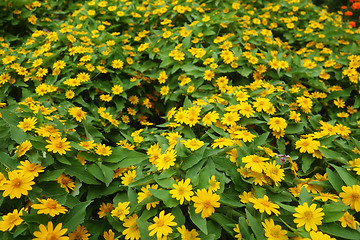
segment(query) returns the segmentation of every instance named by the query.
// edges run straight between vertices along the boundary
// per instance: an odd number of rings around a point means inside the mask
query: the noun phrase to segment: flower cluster
[[[222,238],[251,239],[359,239],[360,181],[360,90],[359,86],[360,66],[360,30],[348,27],[340,14],[332,13],[309,2],[297,0],[267,1],[238,1],[234,0],[199,2],[193,0],[155,1],[101,0],[54,2],[48,0],[24,5],[9,4],[2,10],[22,22],[16,25],[24,30],[21,42],[10,33],[0,38],[0,193],[0,239],[62,240],[75,239],[218,239]],[[44,8],[53,10],[43,16]],[[4,21],[7,29],[11,29],[10,23]]]

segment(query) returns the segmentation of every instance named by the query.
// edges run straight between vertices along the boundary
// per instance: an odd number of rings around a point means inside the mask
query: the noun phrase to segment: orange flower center
[[[157,221],[157,226],[159,227],[163,227],[165,225],[163,220],[159,219],[158,223]]]
[[[51,209],[56,209],[57,204],[58,203],[54,201],[50,201],[47,203],[47,207]]]
[[[305,211],[304,214],[304,218],[307,220],[311,220],[313,217],[313,212],[311,211]]]
[[[354,201],[358,201],[360,198],[360,194],[358,193],[353,193],[352,196],[352,200]]]
[[[17,178],[14,178],[12,181],[14,187],[18,187],[21,186],[21,179]]]
[[[61,149],[63,148],[63,143],[61,141],[55,144],[56,148]]]
[[[309,146],[309,142],[304,142],[301,144],[305,147]]]
[[[51,232],[49,233],[48,233],[45,239],[48,240],[58,240],[59,239],[57,235],[55,233]]]
[[[203,204],[204,208],[211,208],[212,206],[211,202],[208,200],[204,201]]]

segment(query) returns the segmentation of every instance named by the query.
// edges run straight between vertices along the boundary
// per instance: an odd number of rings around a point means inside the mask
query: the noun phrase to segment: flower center
[[[358,201],[360,198],[360,194],[358,193],[353,193],[352,196],[352,200],[354,201]]]
[[[45,239],[46,240],[58,240],[58,237],[55,233],[51,232],[49,233],[48,233]]]
[[[184,195],[185,189],[183,187],[179,187],[178,190],[179,195]]]
[[[55,144],[56,148],[61,149],[63,148],[63,143],[61,142],[59,142]]]
[[[311,220],[313,218],[313,214],[312,211],[305,211],[304,214],[304,218],[307,220]]]
[[[310,144],[307,142],[303,142],[302,146],[303,145],[305,147],[306,147]]]
[[[55,209],[57,204],[55,201],[50,201],[47,203],[47,207],[51,209]]]
[[[21,179],[17,178],[14,178],[12,181],[14,187],[18,187],[21,186]]]
[[[212,206],[211,202],[208,200],[204,201],[203,204],[204,208],[211,208]]]
[[[163,220],[159,220],[157,223],[158,228],[159,227],[163,227],[164,225],[164,221]]]

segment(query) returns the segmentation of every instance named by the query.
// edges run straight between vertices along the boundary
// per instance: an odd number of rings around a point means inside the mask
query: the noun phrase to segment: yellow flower
[[[234,126],[236,125],[236,121],[239,121],[240,119],[240,117],[238,113],[234,112],[228,112],[230,113],[225,113],[221,120],[222,123],[228,126],[231,125],[229,126]]]
[[[118,240],[118,238],[115,238],[115,235],[113,231],[112,230],[111,228],[107,233],[105,230],[104,235],[104,239],[107,240]]]
[[[19,213],[17,209],[14,209],[12,213],[8,213],[8,214],[2,216],[2,221],[0,221],[0,231],[10,231],[16,226],[20,225],[23,221],[23,220],[20,216],[22,215],[22,211],[21,209]]]
[[[200,148],[204,145],[204,142],[196,139],[194,138],[192,139],[190,141],[190,139],[186,141],[182,141],[182,143],[186,146],[184,147],[191,149],[189,150],[194,151]]]
[[[56,69],[64,69],[66,65],[66,64],[63,60],[59,60],[57,61],[53,64],[53,68]]]
[[[302,227],[300,226],[305,226],[305,230],[309,232],[310,231],[312,230],[317,231],[318,227],[316,226],[322,224],[321,220],[322,220],[324,215],[326,215],[321,211],[324,209],[320,208],[316,208],[316,204],[313,204],[309,207],[307,203],[306,201],[303,205],[300,205],[294,209],[297,212],[292,215],[296,218],[292,221],[297,224],[297,228]]]
[[[130,183],[135,181],[136,174],[136,170],[129,170],[128,172],[124,173],[123,177],[121,177],[122,182],[121,180],[121,182],[124,186],[125,185],[131,184]]]
[[[286,120],[280,117],[274,117],[270,118],[267,124],[268,124],[270,129],[274,131],[279,132],[285,130],[285,129],[287,126]]]
[[[34,209],[36,209],[40,210],[36,213],[39,214],[48,214],[53,217],[60,214],[63,214],[68,210],[60,204],[55,200],[50,198],[47,199],[36,199],[41,203],[32,205],[30,206]]]
[[[25,118],[21,123],[20,121],[18,125],[16,126],[20,128],[25,132],[28,131],[30,131],[35,128],[35,125],[37,121],[35,117],[31,117],[33,118]]]
[[[20,157],[24,155],[32,146],[31,142],[28,140],[26,140],[18,146],[16,153],[16,157]]]
[[[112,67],[116,69],[121,69],[119,70],[123,69],[123,65],[124,65],[123,61],[119,60],[113,60],[112,63]]]
[[[346,228],[348,226],[351,228],[356,230],[357,226],[358,224],[359,226],[359,222],[355,220],[354,216],[352,216],[349,212],[345,212],[344,215],[338,220],[340,221],[343,228]]]
[[[253,198],[254,198],[254,193],[251,191],[248,192],[244,191],[242,195],[241,193],[238,197],[239,197],[241,202],[245,204],[246,203],[250,203],[250,199]]]
[[[181,235],[181,239],[184,240],[200,240],[200,238],[196,237],[200,234],[194,229],[190,230],[192,231],[187,230],[185,226],[183,224],[182,226],[177,228],[177,230]]]
[[[109,156],[112,154],[112,151],[110,146],[105,146],[107,145],[103,144],[99,143],[101,144],[97,144],[95,150],[95,151],[98,155]]]
[[[125,237],[125,239],[129,239],[132,240],[136,239],[136,240],[140,239],[140,233],[139,228],[137,224],[137,220],[138,218],[137,214],[134,214],[125,219],[124,220],[123,226],[126,228],[122,233]]]
[[[62,229],[62,223],[60,223],[54,228],[53,224],[50,220],[47,225],[47,228],[45,225],[41,224],[39,227],[39,230],[41,231],[36,231],[33,233],[36,238],[31,239],[34,240],[50,240],[48,239],[55,240],[69,240],[69,237],[65,236],[63,236],[67,231],[67,229],[66,228]]]
[[[20,198],[22,194],[23,195],[28,195],[28,191],[32,190],[32,185],[36,184],[35,183],[34,181],[31,181],[35,178],[30,174],[25,173],[17,170],[16,170],[9,172],[8,175],[9,180],[5,180],[5,182],[0,186],[0,190],[4,190],[3,194],[3,198],[9,195],[11,199],[16,198]]]
[[[323,233],[319,231],[315,232],[316,231],[311,231],[310,234],[311,239],[314,240],[336,240],[336,239],[331,237],[330,235],[326,234]]]
[[[70,115],[76,119],[76,121],[81,122],[81,121],[86,119],[86,114],[88,114],[81,109],[82,108],[76,107],[71,107],[73,108],[69,108],[69,110],[68,110]]]
[[[208,112],[202,119],[203,125],[206,126],[212,125],[214,123],[219,119],[219,114],[217,112],[213,111],[212,112]]]
[[[53,136],[51,137],[59,136],[59,138],[61,134],[60,134],[59,130],[54,127],[55,126],[48,124],[50,125],[46,125],[42,127],[38,127],[40,128],[36,129],[36,133],[43,137],[48,137]]]
[[[273,219],[267,220],[266,218],[265,220],[262,224],[264,228],[265,232],[265,236],[267,237],[267,240],[285,240],[289,239],[287,235],[287,231],[282,229],[280,225],[275,225]]]
[[[209,180],[210,181],[208,181],[210,185],[209,188],[210,191],[215,192],[219,189],[220,189],[220,182],[216,181],[214,174]]]
[[[342,198],[342,202],[346,205],[349,206],[357,212],[359,212],[360,210],[360,185],[353,185],[352,187],[348,186],[343,186],[342,188],[342,192],[338,195]]]
[[[71,177],[65,174],[63,172],[59,177],[55,179],[60,185],[63,189],[64,187],[69,194],[69,189],[73,190],[75,188],[75,184],[73,180],[70,178]]]
[[[255,155],[249,155],[245,157],[243,157],[241,161],[244,163],[246,163],[245,168],[250,168],[252,171],[260,173],[265,169],[265,162],[263,162],[269,159],[267,158],[262,157]]]
[[[44,167],[43,167],[39,164],[32,163],[28,160],[24,160],[26,161],[21,161],[19,166],[17,168],[21,170],[23,172],[27,174],[29,174],[33,176],[33,178],[37,177],[38,176],[40,172],[44,172]]]
[[[47,148],[49,152],[58,153],[61,155],[66,154],[66,151],[70,151],[70,142],[66,142],[67,138],[62,138],[58,136],[53,137],[51,136],[50,135],[50,140],[46,140],[49,144],[44,147]]]
[[[169,86],[162,86],[160,90],[160,94],[163,96],[167,95],[168,94],[170,89],[169,90]]]
[[[177,157],[176,152],[175,150],[171,149],[167,149],[165,153],[160,155],[156,162],[156,166],[160,172],[160,170],[165,170],[170,168],[170,167],[175,165],[176,157]]]
[[[305,153],[306,152],[311,154],[315,152],[315,150],[318,150],[319,145],[320,147],[320,142],[311,138],[304,138],[299,140],[295,142],[296,146],[296,149],[300,148],[300,152],[303,153]]]
[[[277,210],[279,207],[280,206],[269,201],[269,199],[267,195],[266,195],[262,198],[250,198],[249,201],[254,204],[254,208],[258,210],[259,210],[260,213],[262,213],[265,211],[269,216],[273,212],[276,216],[280,215],[280,212]]]
[[[173,184],[173,189],[169,191],[172,196],[172,198],[175,198],[180,201],[180,204],[183,204],[185,199],[188,201],[192,200],[191,199],[191,195],[192,197],[194,194],[192,191],[192,186],[190,183],[191,180],[189,178],[184,181],[183,179],[178,182],[177,184]]]
[[[110,213],[113,209],[113,204],[111,203],[102,203],[100,206],[98,214],[99,216],[99,218],[101,218],[105,217],[107,212],[109,212]]]
[[[235,237],[237,240],[241,240],[242,239],[242,235],[240,231],[239,226],[238,224],[235,224],[235,228],[232,229],[236,232],[234,233],[238,233],[235,235]]]
[[[65,93],[65,97],[68,99],[71,99],[75,97],[75,92],[71,90],[67,90]]]
[[[193,196],[192,199],[193,203],[194,201],[195,213],[200,213],[201,211],[201,217],[204,218],[210,217],[215,211],[215,208],[219,208],[221,203],[217,202],[220,200],[220,196],[218,194],[214,193],[213,194],[211,190],[201,189],[202,190],[197,189],[196,196]]]
[[[90,140],[92,141],[88,141],[80,142],[79,145],[87,150],[91,150],[96,144],[95,145],[94,140]]]
[[[165,215],[165,211],[164,210],[160,212],[159,216],[156,216],[153,218],[154,224],[150,225],[148,228],[149,232],[150,230],[149,236],[154,236],[156,233],[156,236],[158,239],[163,237],[164,236],[166,238],[168,234],[172,233],[173,231],[172,226],[176,226],[177,224],[178,223],[172,221],[176,218],[170,213],[169,213]]]
[[[275,162],[275,161],[272,162],[266,162],[265,165],[265,171],[264,169],[265,174],[269,177],[274,181],[276,186],[278,186],[280,181],[284,179],[284,170],[280,168],[282,167]]]
[[[90,235],[88,232],[87,228],[84,226],[78,225],[76,229],[72,232],[68,234],[69,238],[69,240],[88,240]]]
[[[311,99],[303,96],[299,97],[297,97],[296,102],[299,107],[300,107],[302,111],[306,113],[310,113],[312,108],[312,104],[313,104]]]
[[[114,210],[111,211],[111,215],[114,216],[118,217],[121,220],[119,221],[123,221],[125,218],[129,213],[130,206],[129,208],[129,206],[130,202],[119,202],[117,206]]]
[[[117,95],[123,92],[124,90],[122,86],[118,85],[114,85],[111,90],[114,95]]]
[[[141,192],[138,193],[138,198],[137,196],[138,203],[142,202],[144,199],[151,196],[151,194],[149,190],[150,188],[153,189],[157,189],[158,187],[157,183],[150,186],[149,184],[145,186],[147,187],[142,186],[144,187],[141,188]],[[157,201],[156,202],[152,202],[147,204],[146,205],[147,210],[150,210],[152,206],[153,207],[157,207],[155,206],[161,202]]]
[[[242,115],[247,117],[248,119],[250,116],[254,116],[254,111],[251,105],[247,102],[240,102],[239,105],[239,113]]]

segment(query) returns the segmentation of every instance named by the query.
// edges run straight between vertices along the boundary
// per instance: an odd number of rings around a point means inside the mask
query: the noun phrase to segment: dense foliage
[[[124,0],[92,1],[6,1],[1,3],[0,128],[0,239],[64,240],[69,239],[242,239],[360,239],[359,225],[360,197],[360,118],[359,105],[360,30],[353,28],[337,14],[316,6],[309,1],[292,0],[276,1],[199,1],[187,0],[159,1]]]

